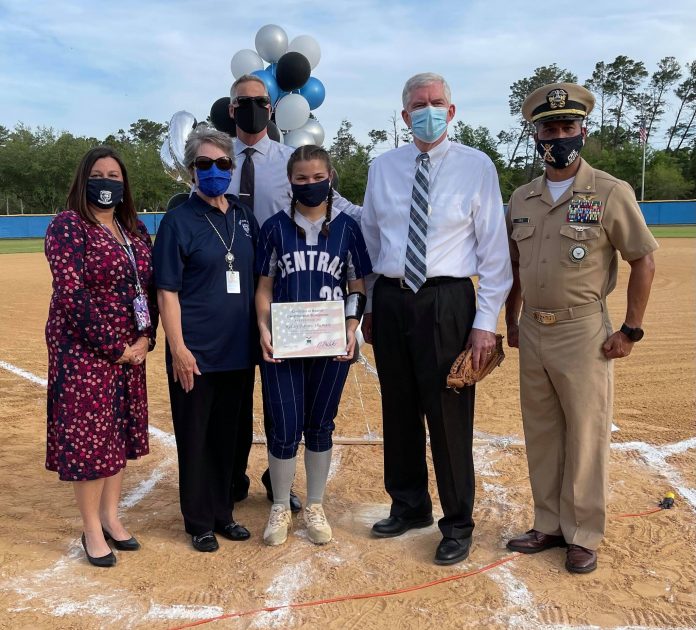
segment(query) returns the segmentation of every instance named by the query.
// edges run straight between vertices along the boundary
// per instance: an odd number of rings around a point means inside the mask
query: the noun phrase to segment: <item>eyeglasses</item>
[[[194,166],[199,170],[209,170],[214,163],[217,167],[217,168],[223,171],[229,171],[232,167],[232,161],[230,157],[225,156],[214,159],[204,156],[195,157]]]
[[[232,105],[236,107],[254,102],[259,105],[263,107],[270,105],[270,98],[267,96],[236,96],[232,101]]]

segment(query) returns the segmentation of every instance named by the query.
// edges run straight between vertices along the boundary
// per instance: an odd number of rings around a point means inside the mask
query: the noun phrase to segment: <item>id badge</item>
[[[138,331],[142,331],[150,327],[151,323],[147,301],[146,297],[142,294],[139,294],[133,301],[134,314]]]
[[[238,271],[228,270],[226,273],[226,278],[227,294],[241,294],[240,283],[240,277]]]

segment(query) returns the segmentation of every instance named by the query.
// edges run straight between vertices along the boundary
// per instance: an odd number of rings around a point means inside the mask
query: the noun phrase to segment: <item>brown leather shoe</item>
[[[595,551],[582,547],[578,545],[570,544],[567,551],[567,557],[565,565],[566,569],[570,572],[583,574],[591,572],[595,570],[597,566],[597,554]]]
[[[566,543],[562,535],[549,535],[533,529],[531,529],[523,535],[509,540],[506,546],[509,550],[527,554],[537,553],[553,547],[565,547]]]

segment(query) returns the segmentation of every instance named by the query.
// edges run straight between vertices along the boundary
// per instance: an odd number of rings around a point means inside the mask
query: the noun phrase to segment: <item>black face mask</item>
[[[88,202],[102,209],[109,209],[114,207],[123,200],[124,188],[123,182],[116,180],[105,178],[90,178],[87,183],[86,192],[86,197]]]
[[[537,150],[545,163],[557,169],[562,169],[571,165],[579,156],[584,144],[582,133],[576,136],[568,138],[557,138],[543,141],[539,140],[536,145]]]
[[[234,111],[234,119],[237,126],[245,132],[249,134],[256,134],[265,129],[270,118],[269,111],[267,108],[259,104],[252,99],[241,101]]]

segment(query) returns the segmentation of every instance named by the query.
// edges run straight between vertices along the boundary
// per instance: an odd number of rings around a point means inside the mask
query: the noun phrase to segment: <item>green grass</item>
[[[651,231],[656,238],[692,238],[696,237],[696,225],[691,225],[687,226],[650,226]]]
[[[40,238],[29,238],[25,239],[0,239],[0,254],[27,253],[43,252],[44,246],[44,240]],[[650,226],[651,231],[656,238],[696,238],[696,225],[691,226]]]
[[[44,238],[24,238],[22,239],[0,239],[0,254],[25,253],[43,252],[44,248]]]

